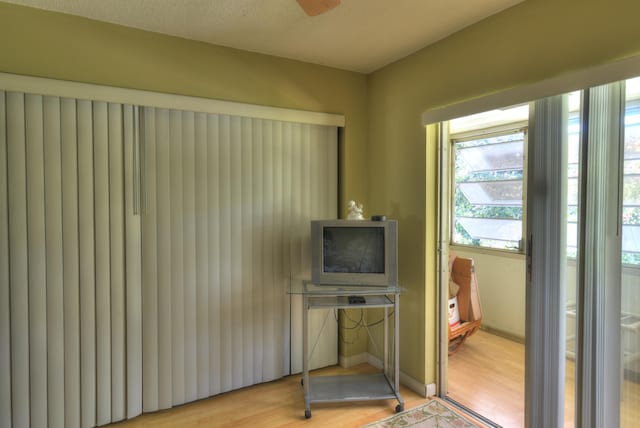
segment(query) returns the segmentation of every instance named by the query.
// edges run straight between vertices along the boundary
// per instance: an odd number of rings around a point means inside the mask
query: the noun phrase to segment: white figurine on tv
[[[352,220],[364,220],[363,213],[363,205],[361,204],[357,204],[356,201],[352,200],[348,202],[348,214],[347,219]]]

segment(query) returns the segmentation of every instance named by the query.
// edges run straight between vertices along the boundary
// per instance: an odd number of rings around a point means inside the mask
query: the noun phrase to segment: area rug
[[[423,405],[402,412],[371,424],[366,425],[362,428],[395,428],[399,427],[428,428],[481,428],[482,426],[473,423],[441,403],[438,399],[432,399]]]

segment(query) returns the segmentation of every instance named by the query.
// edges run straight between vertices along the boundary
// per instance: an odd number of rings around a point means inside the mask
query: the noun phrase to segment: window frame
[[[469,249],[493,252],[499,252],[520,255],[524,255],[526,247],[526,221],[527,177],[527,153],[529,129],[529,124],[528,120],[520,121],[502,124],[495,126],[480,128],[472,130],[466,130],[462,132],[449,134],[448,139],[449,149],[449,168],[450,166],[449,179],[450,186],[449,193],[449,245]],[[518,248],[498,248],[481,245],[476,245],[457,242],[454,240],[455,224],[455,199],[456,181],[455,177],[456,173],[456,143],[460,143],[474,140],[482,138],[489,138],[504,135],[518,133],[519,131],[523,133],[522,203],[521,234],[520,244]]]

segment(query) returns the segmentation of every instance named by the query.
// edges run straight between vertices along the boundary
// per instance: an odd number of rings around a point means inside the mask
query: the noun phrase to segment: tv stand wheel
[[[312,415],[311,416],[311,411],[309,410],[305,410],[305,419],[310,419]]]
[[[396,413],[400,413],[400,412],[404,411],[404,405],[400,404],[398,404],[395,409]]]

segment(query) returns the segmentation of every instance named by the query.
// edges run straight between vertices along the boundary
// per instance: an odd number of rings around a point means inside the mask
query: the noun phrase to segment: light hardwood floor
[[[454,354],[449,357],[448,368],[448,391],[450,397],[491,420],[505,427],[519,427],[524,425],[524,345],[482,331],[478,331]]]
[[[524,427],[524,345],[480,330],[467,341],[460,350],[449,358],[448,375],[448,389],[450,397],[504,427]],[[621,428],[640,428],[640,384],[624,380],[622,389],[621,418]],[[565,427],[574,427],[575,366],[573,360],[567,360],[565,386]]]
[[[304,399],[299,374],[278,380],[234,391],[164,411],[143,415],[131,420],[112,425],[113,428],[166,427],[182,427],[189,428],[212,427],[356,427],[393,415],[397,402],[393,400],[349,403],[312,404],[312,419],[304,420]],[[479,330],[456,354],[449,358],[449,394],[454,399],[506,428],[524,426],[524,345]],[[625,381],[622,390],[623,397],[621,417],[621,427],[628,428],[640,426],[640,384]],[[568,359],[567,366],[565,417],[565,426],[573,428],[574,363]],[[358,373],[377,372],[375,368],[365,364],[347,370],[337,367],[331,367],[314,372],[315,374]],[[423,404],[427,400],[403,386],[401,392],[407,409]]]
[[[226,393],[168,410],[143,415],[131,420],[111,425],[114,428],[152,427],[156,428],[173,427],[190,428],[205,427],[356,427],[388,417],[395,413],[396,400],[317,404],[312,405],[312,419],[304,419],[304,400],[299,374],[278,380]],[[374,367],[364,364],[347,370],[337,367],[318,370],[313,374],[360,373],[378,372]],[[401,387],[401,393],[407,409],[426,403],[426,399],[405,387]]]

